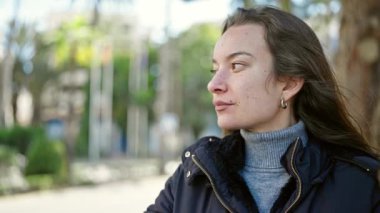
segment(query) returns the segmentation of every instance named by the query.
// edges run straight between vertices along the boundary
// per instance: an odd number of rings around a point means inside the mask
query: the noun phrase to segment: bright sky
[[[182,0],[136,0],[136,9],[139,19],[143,25],[153,27],[154,31],[159,32],[161,31],[158,29],[164,29],[168,14],[170,15],[170,31],[175,34],[189,27],[193,24],[199,22],[216,22],[224,20],[230,12],[230,0],[199,0],[189,3],[185,2]],[[171,2],[171,8],[167,7],[167,2]],[[166,12],[170,10],[170,14]],[[152,6],[146,6],[150,4]]]
[[[186,29],[195,23],[202,22],[216,22],[224,20],[231,10],[230,5],[231,0],[196,0],[192,2],[185,2],[182,0],[129,0],[133,4],[123,3],[113,0],[103,0],[102,7],[104,11],[122,14],[134,14],[142,27],[149,29],[152,33],[154,39],[161,39],[164,35],[164,28],[167,22],[167,18],[170,10],[170,25],[171,33],[174,34]],[[19,19],[23,22],[31,22],[38,23],[38,26],[44,25],[44,21],[48,18],[47,15],[55,12],[74,11],[84,11],[91,9],[90,5],[94,0],[77,0],[70,6],[71,0],[19,0],[21,4],[19,11]],[[0,0],[0,33],[4,31],[6,24],[10,19],[14,13],[14,5],[17,0]],[[169,8],[167,5],[171,5]]]

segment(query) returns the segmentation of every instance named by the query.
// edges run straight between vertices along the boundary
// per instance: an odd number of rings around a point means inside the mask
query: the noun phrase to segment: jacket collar
[[[311,185],[322,182],[326,177],[331,168],[332,163],[330,155],[321,145],[323,143],[314,137],[309,137],[308,146],[304,147],[301,142],[295,142],[291,144],[283,157],[282,156],[281,162],[291,176],[295,177],[294,172],[298,173],[304,185]],[[291,170],[295,169],[295,171]]]
[[[323,182],[330,172],[333,165],[332,161],[328,153],[321,146],[321,142],[314,137],[310,137],[307,146],[304,148],[299,138],[290,145],[287,151],[281,160],[282,163],[295,182],[295,189],[294,191],[294,185],[290,192],[285,190],[289,190],[289,188],[285,186],[282,193],[290,195],[290,197],[287,197],[285,201],[281,201],[284,198],[280,195],[280,200],[276,202],[285,202],[282,208],[290,210],[292,207],[296,206],[299,201],[306,195],[307,195],[314,185]]]
[[[191,176],[187,180],[188,184],[192,184],[196,179],[205,175],[209,178],[218,196],[233,210],[237,212],[257,212],[253,206],[254,204],[253,199],[241,176],[237,173],[244,167],[244,158],[245,148],[244,139],[239,135],[241,134],[237,132],[222,139],[214,137],[208,137],[200,139],[200,141],[185,151],[193,153],[193,160],[189,161],[185,159],[184,163],[185,169],[191,170]]]
[[[194,161],[191,156],[197,161],[214,183],[216,189],[222,198],[237,212],[257,212],[254,201],[239,172],[244,167],[245,151],[245,147],[244,140],[238,131],[222,139],[215,137],[207,137],[203,138],[198,142],[184,151],[192,154],[183,156],[183,164],[185,171],[190,171],[191,175],[186,180],[189,185],[198,178],[206,175]],[[281,162],[288,172],[297,182],[296,187],[301,187],[299,191],[294,189],[290,192],[291,196],[286,199],[285,209],[301,198],[309,192],[313,185],[322,183],[331,171],[335,161],[342,160],[362,168],[366,171],[376,171],[380,168],[379,161],[373,159],[362,153],[357,153],[338,146],[332,145],[310,135],[306,148],[300,143],[292,143],[282,158]],[[296,179],[298,174],[299,180]]]
[[[215,137],[205,137],[200,139],[199,142],[185,150],[196,155],[202,165],[210,171],[223,174],[222,176],[232,176],[240,171],[244,167],[245,153],[245,143],[239,132],[236,132],[222,139]],[[302,143],[297,143],[293,142],[283,156],[281,162],[289,174],[292,174],[291,169],[291,162],[294,161],[296,170],[300,173],[302,180],[305,184],[313,184],[323,181],[327,174],[323,171],[328,171],[331,165],[330,154],[321,147],[321,143],[316,137],[310,137],[307,147],[303,147]],[[192,173],[194,177],[203,173],[200,169],[195,169]],[[293,160],[292,157],[292,150],[295,150]]]
[[[233,208],[238,212],[257,212],[257,207],[255,207],[255,202],[239,172],[244,167],[245,153],[245,143],[239,132],[237,131],[232,134],[221,139],[214,137],[207,137],[200,139],[200,141],[184,151],[192,153],[194,160],[190,160],[183,159],[185,170],[189,170],[191,175],[186,180],[189,185],[196,179],[205,175],[204,172],[207,172],[207,177],[212,179],[214,186],[222,198]],[[291,198],[287,201],[288,205],[299,196],[303,196],[310,190],[312,185],[322,182],[327,176],[331,168],[331,164],[327,153],[322,150],[317,139],[310,137],[307,147],[303,147],[301,142],[297,143],[295,142],[291,144],[281,160],[283,165],[291,176],[295,178],[297,182],[297,187],[301,187],[300,194],[292,193]],[[196,165],[195,161],[201,165]]]

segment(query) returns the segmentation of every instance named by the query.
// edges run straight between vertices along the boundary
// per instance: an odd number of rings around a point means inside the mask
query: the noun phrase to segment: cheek
[[[249,81],[251,82],[242,82],[240,85],[239,89],[241,92],[241,97],[242,101],[247,102],[256,102],[258,98],[260,98],[262,95],[263,94],[264,90],[260,84],[261,83]]]
[[[246,107],[258,107],[256,106],[265,107],[263,105],[271,103],[275,98],[275,92],[272,87],[271,82],[268,82],[268,73],[263,73],[256,70],[258,69],[253,69],[248,73],[244,73],[245,75],[240,76],[239,81],[235,82],[237,86],[236,88],[240,93],[240,100],[242,104],[249,105]],[[260,110],[266,110],[265,109]]]
[[[254,89],[251,88],[253,87],[245,87],[247,88],[242,88],[243,92],[242,93],[238,104],[240,108],[245,113],[250,112],[257,111],[256,107],[260,102],[258,91]]]
[[[240,101],[241,99],[241,107],[243,107],[245,111],[249,111],[257,113],[264,113],[268,111],[271,111],[276,108],[279,103],[279,99],[277,102],[276,94],[272,94],[268,92],[265,88],[265,86],[262,86],[258,87],[253,85],[248,87],[242,88],[243,92]]]

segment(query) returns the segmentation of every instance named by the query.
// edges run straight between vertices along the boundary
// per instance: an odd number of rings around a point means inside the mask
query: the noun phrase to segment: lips
[[[217,111],[221,111],[225,110],[231,106],[235,105],[233,104],[235,103],[220,101],[214,101],[213,103],[215,107],[216,112]]]

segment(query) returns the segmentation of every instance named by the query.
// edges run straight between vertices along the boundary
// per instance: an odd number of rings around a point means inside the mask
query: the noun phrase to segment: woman
[[[221,37],[215,45],[213,57],[213,77],[208,85],[208,90],[212,93],[219,126],[230,133],[223,138],[209,137],[200,139],[197,143],[185,150],[182,158],[183,162],[166,184],[153,205],[148,207],[147,212],[320,212],[380,212],[380,192],[376,177],[376,173],[380,166],[365,139],[352,123],[344,104],[338,87],[316,35],[304,22],[290,14],[271,7],[264,7],[250,10],[240,9],[226,20]]]

